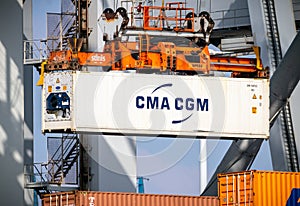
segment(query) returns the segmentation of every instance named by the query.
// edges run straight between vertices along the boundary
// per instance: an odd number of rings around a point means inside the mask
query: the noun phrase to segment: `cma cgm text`
[[[171,100],[167,97],[149,96],[143,97],[145,96],[137,96],[136,99],[136,108],[141,109],[159,109],[163,110],[164,109],[170,110],[171,109],[171,105],[174,105],[174,109],[177,110],[186,110],[193,111],[191,110],[202,111],[208,111],[208,103],[209,105],[208,99],[194,98],[181,98],[179,97]],[[174,100],[174,104],[170,104],[172,100],[173,102]]]

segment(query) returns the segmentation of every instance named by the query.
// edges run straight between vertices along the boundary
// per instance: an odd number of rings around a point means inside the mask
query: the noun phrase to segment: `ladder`
[[[290,106],[289,101],[283,108],[279,115],[279,120],[282,131],[281,135],[283,139],[284,146],[284,150],[286,158],[287,166],[289,171],[298,172],[299,170],[299,166],[296,146],[294,133],[292,120],[290,110]],[[277,23],[274,4],[274,0],[263,0],[263,4],[266,22],[267,33],[268,41],[270,46],[271,60],[271,68],[277,68],[282,58],[282,54]]]

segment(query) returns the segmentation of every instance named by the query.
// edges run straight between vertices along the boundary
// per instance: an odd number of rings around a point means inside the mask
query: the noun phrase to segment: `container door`
[[[244,173],[237,173],[225,174],[219,175],[219,188],[220,206],[228,206],[232,205],[237,206],[243,205],[248,206],[252,206],[253,204],[253,173],[251,172],[246,172]]]

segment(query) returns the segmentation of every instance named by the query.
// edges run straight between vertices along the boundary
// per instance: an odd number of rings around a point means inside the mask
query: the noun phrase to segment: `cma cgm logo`
[[[193,97],[187,98],[177,97],[173,98],[157,96],[156,97],[154,93],[160,89],[166,87],[170,87],[174,86],[170,83],[168,84],[164,84],[159,86],[152,91],[151,96],[136,96],[136,108],[140,109],[157,110],[175,110],[180,111],[184,110],[189,111],[208,111],[209,100],[204,98],[191,98]],[[172,124],[176,124],[181,123],[189,119],[193,114],[193,112],[183,119],[179,120],[174,120],[173,119]]]

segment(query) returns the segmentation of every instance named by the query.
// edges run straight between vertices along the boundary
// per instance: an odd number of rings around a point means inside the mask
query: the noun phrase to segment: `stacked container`
[[[218,175],[219,194],[220,202],[220,206],[227,205],[225,206],[231,205],[238,206],[242,205],[253,206],[296,206],[300,205],[300,173],[290,172],[259,171],[244,171],[246,172],[241,172],[221,174]]]
[[[55,193],[46,195],[42,198],[42,202],[43,206],[107,206],[218,206],[219,202],[218,197],[210,197],[190,196],[168,195],[145,194],[127,193],[100,192],[83,191],[74,191],[76,192],[71,192]]]

